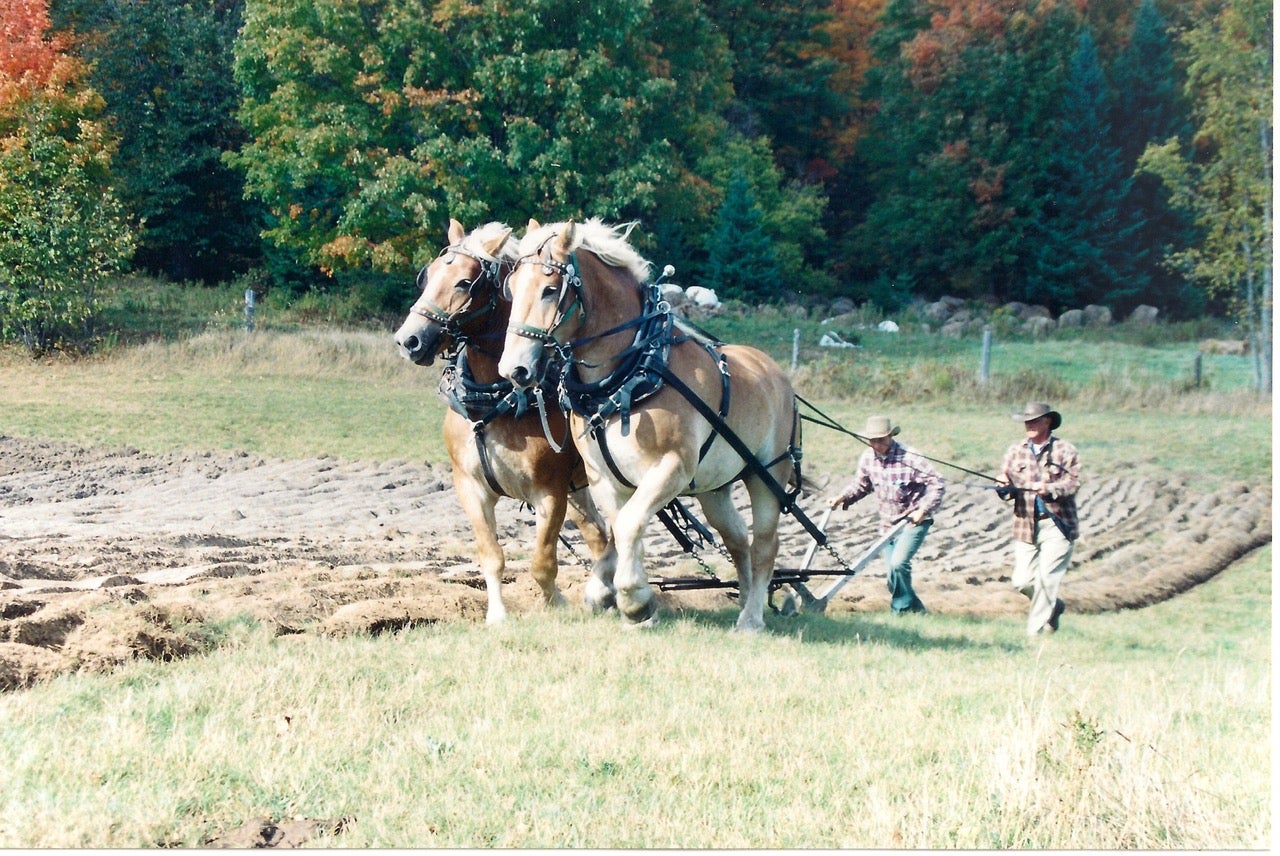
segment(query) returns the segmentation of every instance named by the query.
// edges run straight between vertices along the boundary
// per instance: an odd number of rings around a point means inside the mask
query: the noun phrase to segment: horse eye
[[[558,285],[548,285],[544,287],[542,298],[550,298],[558,296],[559,289]]]
[[[455,290],[464,291],[470,291],[475,281],[474,279],[465,279],[459,281],[455,286]]]

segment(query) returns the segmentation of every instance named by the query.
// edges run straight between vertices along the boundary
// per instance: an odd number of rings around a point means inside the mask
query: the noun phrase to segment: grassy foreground
[[[591,619],[576,611],[522,616],[498,628],[448,623],[375,638],[263,637],[245,627],[243,645],[175,664],[138,663],[110,676],[71,675],[0,699],[0,750],[6,762],[0,801],[0,847],[192,847],[253,817],[347,819],[342,834],[315,843],[346,847],[947,848],[1263,848],[1270,841],[1271,550],[1266,548],[1186,596],[1139,612],[1068,617],[1060,634],[1043,643],[1024,643],[1019,622],[877,615],[772,619],[773,631],[755,639],[731,634],[732,611],[675,617],[652,632],[626,632],[614,618]]]

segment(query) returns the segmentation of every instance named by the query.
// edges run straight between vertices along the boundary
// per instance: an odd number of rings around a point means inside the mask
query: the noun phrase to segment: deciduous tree
[[[1262,392],[1271,393],[1273,228],[1272,223],[1273,138],[1272,56],[1273,8],[1269,0],[1226,0],[1218,15],[1186,32],[1182,39],[1190,57],[1187,92],[1192,101],[1195,127],[1190,158],[1184,143],[1174,139],[1149,147],[1141,161],[1142,167],[1161,177],[1172,193],[1172,202],[1192,213],[1204,236],[1199,244],[1172,256],[1172,261],[1213,292],[1227,297],[1253,342],[1256,387]]]
[[[33,354],[87,342],[97,310],[95,287],[106,274],[120,268],[128,259],[134,243],[113,188],[110,166],[115,144],[101,118],[102,101],[96,93],[81,84],[83,69],[66,51],[66,40],[50,33],[46,0],[0,0],[0,18],[4,23],[0,54],[0,335],[19,339]]]

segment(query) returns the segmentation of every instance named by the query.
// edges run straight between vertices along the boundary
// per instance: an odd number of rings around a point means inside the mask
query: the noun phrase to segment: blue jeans
[[[911,581],[912,560],[922,543],[933,523],[931,518],[918,525],[909,523],[893,538],[886,543],[882,550],[888,571],[887,586],[891,596],[891,608],[896,615],[908,612],[926,612],[925,608],[913,589]]]

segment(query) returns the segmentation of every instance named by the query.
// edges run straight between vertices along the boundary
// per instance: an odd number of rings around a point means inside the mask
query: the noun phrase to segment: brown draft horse
[[[587,582],[587,604],[598,610],[614,605],[634,624],[653,624],[657,607],[644,569],[642,536],[649,520],[675,497],[695,494],[709,522],[720,534],[737,570],[741,608],[736,629],[759,632],[777,552],[780,498],[675,384],[682,383],[733,431],[778,486],[788,484],[795,472],[798,425],[794,392],[786,375],[773,359],[755,348],[707,342],[674,325],[653,284],[647,284],[649,265],[626,241],[630,227],[608,225],[594,219],[582,223],[530,224],[508,284],[512,316],[498,370],[521,388],[546,372],[547,361],[563,360],[562,403],[569,407],[572,436],[584,459],[593,499],[609,521],[618,557],[614,579],[598,573]],[[731,500],[732,485],[743,480],[751,503],[752,537]]]
[[[487,623],[499,623],[507,616],[500,589],[506,558],[496,535],[495,505],[503,495],[529,504],[536,513],[536,534],[530,570],[548,605],[563,605],[564,598],[557,586],[557,539],[567,512],[583,535],[597,567],[594,573],[609,574],[613,563],[604,522],[586,490],[585,470],[577,452],[570,443],[558,451],[546,436],[566,436],[565,418],[557,406],[540,413],[529,390],[516,390],[498,375],[497,364],[511,305],[500,298],[501,283],[516,258],[510,229],[501,223],[489,223],[468,234],[457,220],[449,221],[449,245],[418,275],[422,293],[394,338],[402,355],[419,366],[430,366],[440,353],[449,353],[439,392],[450,406],[442,429],[451,461],[453,487],[475,533],[479,561],[488,594]]]

